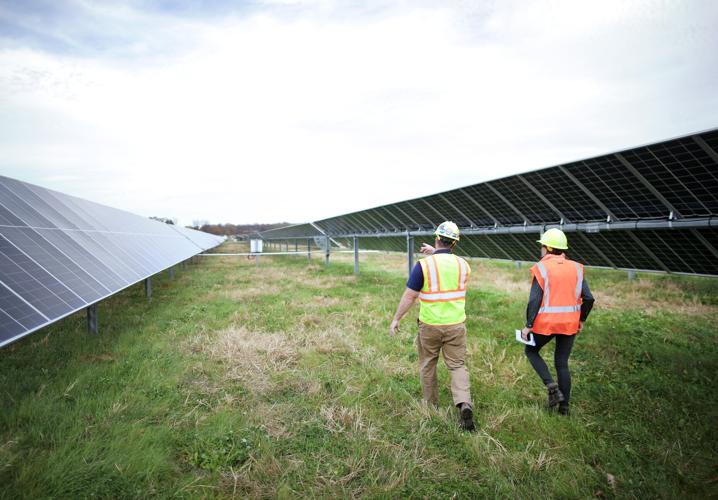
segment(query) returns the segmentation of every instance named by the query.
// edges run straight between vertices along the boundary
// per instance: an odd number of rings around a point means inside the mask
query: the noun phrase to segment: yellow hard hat
[[[551,228],[545,232],[537,242],[542,244],[542,245],[556,249],[560,249],[564,250],[568,249],[567,238],[563,231],[556,228]]]
[[[459,241],[460,237],[460,232],[458,226],[454,223],[450,221],[445,221],[438,226],[434,234],[438,237],[442,237],[449,238],[454,240]]]

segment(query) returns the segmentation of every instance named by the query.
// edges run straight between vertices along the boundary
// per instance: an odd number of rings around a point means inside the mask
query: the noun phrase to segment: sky
[[[712,0],[492,1],[276,0],[171,2],[167,0],[92,1],[88,0],[1,0],[0,5],[0,174],[144,215],[177,218],[182,225],[198,221],[243,223],[315,220],[718,127],[718,3]]]

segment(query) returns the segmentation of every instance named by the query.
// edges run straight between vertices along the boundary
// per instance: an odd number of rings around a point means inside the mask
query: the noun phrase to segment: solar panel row
[[[536,259],[536,233],[546,226],[573,225],[572,249],[585,264],[600,266],[717,275],[716,229],[712,221],[718,214],[718,129],[706,132],[500,179],[317,221],[315,226],[336,238],[344,236],[382,235],[388,238],[361,238],[361,248],[406,250],[406,239],[393,234],[401,233],[426,234],[443,220],[452,220],[465,230],[486,233],[464,237],[462,250],[472,256],[522,260]],[[656,220],[659,226],[651,230],[631,231],[626,222]],[[291,234],[279,229],[262,235],[266,238],[298,237],[296,229]],[[694,228],[671,229],[681,222],[699,220]],[[528,227],[527,233],[507,234],[504,228]]]
[[[220,243],[221,239],[211,235],[154,221],[119,210],[8,178],[0,176],[0,346],[100,300],[126,287]]]

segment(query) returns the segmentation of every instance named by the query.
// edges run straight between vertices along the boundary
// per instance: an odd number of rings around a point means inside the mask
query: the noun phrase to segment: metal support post
[[[522,263],[523,262],[519,261],[514,262],[516,263],[516,267],[520,269],[522,267]]]
[[[255,264],[258,269],[260,265],[260,255],[258,254],[256,255],[255,256]]]
[[[173,266],[168,269],[168,275],[170,280],[173,280],[174,278],[174,266]]]
[[[354,274],[357,275],[359,274],[359,238],[355,236],[353,239],[354,249]]]
[[[307,255],[308,263],[311,263],[312,256],[311,255],[311,239],[308,238],[307,241]]]
[[[636,271],[634,270],[629,270],[628,273],[628,280],[630,281],[634,281],[636,278]]]
[[[296,240],[294,241],[295,245],[295,253],[298,253],[298,241]]]
[[[96,304],[92,304],[86,308],[87,314],[87,325],[89,333],[96,334],[98,330],[97,323],[97,308]]]
[[[152,294],[152,286],[151,277],[149,277],[144,280],[145,295],[146,294],[147,299],[151,298]]]
[[[325,240],[325,265],[328,266],[330,262],[330,252],[331,244],[330,237],[326,235]]]
[[[407,246],[408,268],[408,274],[410,277],[414,262],[414,240],[413,236],[407,234]]]

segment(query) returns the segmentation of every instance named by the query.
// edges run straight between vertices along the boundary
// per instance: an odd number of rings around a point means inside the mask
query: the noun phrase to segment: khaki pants
[[[416,341],[418,352],[418,359],[423,398],[433,405],[438,405],[438,392],[436,368],[440,350],[443,354],[444,360],[451,377],[451,388],[454,404],[471,403],[469,375],[464,363],[466,352],[466,328],[464,323],[453,325],[431,325],[419,322],[419,330]]]

